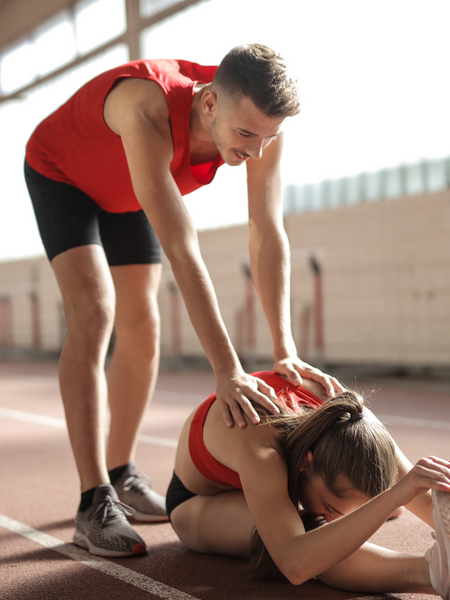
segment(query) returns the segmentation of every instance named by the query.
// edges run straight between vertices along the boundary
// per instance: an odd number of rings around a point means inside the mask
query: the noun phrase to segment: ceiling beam
[[[139,12],[139,0],[126,0],[127,22],[127,31],[123,34],[82,56],[78,56],[75,60],[44,76],[38,78],[31,83],[10,94],[0,95],[0,104],[13,99],[20,99],[26,92],[63,74],[75,67],[80,65],[120,43],[128,44],[130,60],[140,59],[140,33],[145,29],[187,8],[206,0],[182,0],[167,8],[149,17],[141,18]],[[45,5],[46,1],[54,7],[58,4],[59,8],[44,20],[44,22],[55,16],[64,8],[72,11],[76,2],[72,0],[47,0],[36,3]],[[0,24],[3,17],[3,9],[13,4],[35,4],[34,0],[0,0]],[[43,22],[39,20],[31,21],[26,35],[21,36],[24,40],[30,37],[32,33]]]

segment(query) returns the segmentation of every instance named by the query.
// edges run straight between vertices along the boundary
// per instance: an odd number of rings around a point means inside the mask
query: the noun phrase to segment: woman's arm
[[[352,554],[377,531],[395,509],[410,502],[431,488],[450,492],[450,462],[433,458],[423,459],[406,475],[390,489],[369,501],[352,512],[306,534],[300,518],[287,493],[287,471],[283,460],[273,448],[261,448],[240,459],[239,472],[248,506],[256,527],[270,555],[283,574],[294,584],[300,584],[337,564]]]
[[[405,507],[423,521],[433,528],[434,526],[432,515],[433,505],[431,491],[429,491],[416,497],[408,504]],[[400,449],[393,438],[391,438],[395,448],[398,471],[397,481],[406,475],[413,467],[412,463],[409,461]],[[373,414],[371,410],[364,406],[364,412],[368,417],[377,421],[381,424],[378,418]]]

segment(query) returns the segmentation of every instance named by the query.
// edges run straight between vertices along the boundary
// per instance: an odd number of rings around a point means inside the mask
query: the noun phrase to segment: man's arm
[[[306,364],[297,357],[297,353],[291,330],[290,313],[290,266],[289,245],[283,224],[280,164],[283,145],[283,135],[281,134],[265,148],[261,160],[249,159],[247,163],[248,177],[249,221],[250,232],[249,247],[252,275],[271,333],[274,351],[274,371],[286,375],[293,385],[300,385],[302,381],[301,376],[320,382],[330,396],[344,389],[337,380]]]
[[[200,253],[197,234],[179,191],[170,172],[170,165],[173,155],[173,148],[167,104],[161,90],[151,82],[134,80],[125,82],[114,91],[115,95],[108,108],[109,123],[121,138],[127,159],[134,191],[157,235],[171,266],[194,328],[215,373],[217,384],[216,392],[227,426],[233,426],[232,416],[240,427],[246,425],[240,407],[246,412],[253,422],[258,422],[259,418],[248,400],[252,400],[274,412],[278,411],[268,398],[276,399],[273,390],[264,382],[245,373],[232,346],[221,317],[214,289]]]

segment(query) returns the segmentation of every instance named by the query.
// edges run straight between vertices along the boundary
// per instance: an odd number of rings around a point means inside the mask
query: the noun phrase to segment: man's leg
[[[145,553],[146,549],[144,542],[127,521],[128,511],[118,502],[117,493],[110,484],[105,457],[105,416],[107,389],[104,368],[104,363],[114,318],[114,290],[107,262],[102,248],[98,245],[87,245],[74,248],[57,255],[52,262],[62,295],[67,318],[68,332],[60,360],[60,384],[69,435],[80,478],[82,495],[76,519],[76,528],[73,541],[96,555],[118,557]]]
[[[167,520],[165,505],[165,498],[154,491],[148,478],[139,474],[134,461],[139,432],[144,413],[154,390],[159,364],[160,329],[157,296],[162,269],[161,264],[132,264],[111,267],[117,298],[115,327],[116,337],[115,346],[108,376],[108,385],[111,420],[107,457],[110,478],[121,500],[135,510],[134,519],[150,522]]]
[[[56,256],[51,262],[62,294],[68,327],[67,337],[61,353],[59,373],[61,392],[64,405],[69,435],[80,479],[82,493],[100,484],[109,482],[105,457],[105,414],[107,391],[104,369],[104,362],[113,324],[115,299],[113,286],[107,262],[102,248],[97,245],[88,245],[71,249]]]
[[[108,375],[108,390],[111,415],[111,423],[107,454],[108,469],[112,469],[134,461],[139,430],[144,413],[154,389],[158,372],[159,360],[160,327],[157,297],[162,268],[159,263],[150,265],[132,265],[111,267],[116,293],[115,347]]]

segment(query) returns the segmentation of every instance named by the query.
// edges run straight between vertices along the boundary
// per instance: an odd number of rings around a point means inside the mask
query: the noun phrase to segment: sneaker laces
[[[147,492],[148,487],[152,488],[152,480],[147,476],[140,473],[136,473],[131,475],[124,481],[123,486],[124,491],[129,491],[134,488],[142,493]]]
[[[114,500],[111,496],[107,495],[104,501],[101,502],[97,508],[93,513],[91,518],[94,519],[98,516],[100,516],[100,525],[102,526],[106,523],[110,522],[115,519],[119,517],[117,510],[122,515],[126,517],[128,516],[132,516],[135,514],[135,510],[118,500]],[[102,515],[99,514],[103,511]]]

